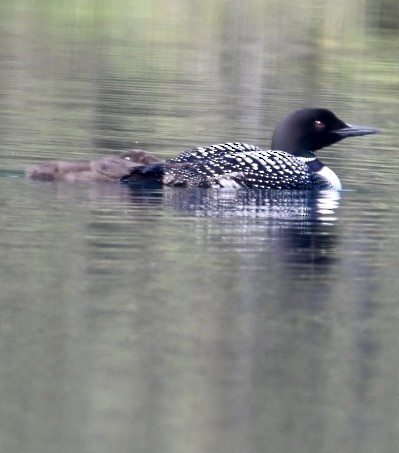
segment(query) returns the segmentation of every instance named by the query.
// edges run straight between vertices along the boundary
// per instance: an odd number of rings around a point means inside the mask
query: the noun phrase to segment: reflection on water
[[[274,242],[276,258],[285,260],[288,269],[294,268],[296,264],[305,262],[312,263],[323,269],[322,265],[333,261],[333,255],[334,245],[337,240],[335,230],[336,212],[339,206],[340,193],[333,191],[324,191],[320,192],[304,191],[244,190],[233,191],[198,189],[165,189],[164,194],[164,201],[167,206],[171,206],[180,212],[202,217],[232,217],[236,219],[257,219],[256,224],[247,221],[234,223],[234,234],[250,239],[256,228]],[[220,237],[226,234],[220,231]],[[311,253],[304,252],[311,250]]]
[[[266,221],[311,221],[332,222],[336,219],[335,214],[340,198],[339,192],[333,191],[320,191],[322,192],[287,190],[238,190],[190,189],[169,189],[164,189],[164,199],[166,204],[172,206],[179,211],[198,216],[262,218]]]
[[[311,452],[349,444],[370,452],[388,435],[396,439],[392,418],[384,416],[396,394],[397,305],[394,297],[398,288],[392,273],[384,276],[386,264],[395,264],[397,209],[389,209],[381,203],[386,194],[363,195],[354,192],[332,193],[274,193],[168,189],[161,191],[133,191],[120,184],[45,183],[0,177],[0,186],[9,199],[0,206],[3,225],[1,274],[5,280],[1,305],[1,376],[3,443],[9,451],[109,451],[116,444],[121,451],[168,451],[186,451],[189,443],[195,451],[288,451],[301,447]],[[235,205],[240,215],[232,215]]]

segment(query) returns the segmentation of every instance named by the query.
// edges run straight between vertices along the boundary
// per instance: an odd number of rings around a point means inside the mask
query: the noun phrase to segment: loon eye
[[[321,130],[325,128],[325,123],[320,120],[315,120],[314,123],[315,128]]]

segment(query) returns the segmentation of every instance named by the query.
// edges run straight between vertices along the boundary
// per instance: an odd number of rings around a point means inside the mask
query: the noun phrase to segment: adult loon
[[[347,137],[371,134],[379,131],[373,128],[346,124],[330,111],[322,108],[304,108],[290,113],[278,123],[273,134],[271,150],[265,150],[259,147],[242,143],[228,143],[190,149],[166,161],[132,168],[127,175],[121,178],[121,182],[134,187],[146,187],[146,183],[153,187],[159,185],[186,187],[211,187],[277,189],[328,189],[341,190],[342,186],[338,176],[315,156],[314,152],[324,147],[329,146]]]

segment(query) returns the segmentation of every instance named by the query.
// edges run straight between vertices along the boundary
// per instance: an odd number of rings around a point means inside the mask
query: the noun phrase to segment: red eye
[[[320,130],[325,128],[325,123],[323,123],[323,122],[319,120],[315,120],[314,122],[315,128]]]

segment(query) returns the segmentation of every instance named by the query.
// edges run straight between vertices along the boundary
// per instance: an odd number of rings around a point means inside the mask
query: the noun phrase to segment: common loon
[[[338,176],[315,156],[314,152],[324,147],[329,146],[347,137],[371,134],[379,131],[373,128],[346,124],[330,111],[322,108],[304,108],[290,113],[277,124],[272,139],[271,150],[265,150],[257,146],[241,143],[228,143],[190,149],[166,161],[132,168],[127,176],[121,177],[121,182],[133,187],[145,187],[147,183],[152,186],[203,187],[278,189],[328,189],[341,190],[342,186]]]
[[[37,180],[41,180],[50,181],[54,180],[59,181],[117,181],[129,172],[131,168],[140,165],[144,165],[160,161],[155,156],[145,151],[138,149],[133,149],[116,156],[106,156],[93,160],[71,161],[56,160],[32,165],[27,168],[25,173],[26,177]]]

